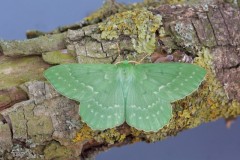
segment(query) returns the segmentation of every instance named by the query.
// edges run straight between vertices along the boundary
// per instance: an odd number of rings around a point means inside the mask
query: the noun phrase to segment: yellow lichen
[[[56,159],[61,160],[67,159],[73,155],[73,151],[69,148],[66,148],[68,147],[61,145],[59,142],[53,141],[48,145],[47,144],[46,148],[44,148],[44,156],[45,158],[43,159],[48,159],[48,160],[52,159]]]
[[[160,15],[153,15],[153,13],[145,9],[128,11],[120,13],[119,13],[109,17],[107,20],[102,23],[99,24],[99,27],[102,32],[101,34],[101,38],[106,39],[110,39],[110,40],[118,38],[120,35],[124,35],[132,37],[131,38],[132,44],[135,50],[139,53],[152,53],[155,49],[155,45],[156,41],[155,32],[159,29],[160,29],[162,34],[163,32],[163,28],[161,28],[162,22],[162,16]]]
[[[99,134],[94,136],[94,139],[99,142],[107,142],[109,144],[114,144],[116,142],[123,142],[125,140],[126,136],[125,134],[122,134],[117,131],[116,128],[111,128],[113,129],[110,129],[106,131],[104,131],[100,133]]]
[[[123,142],[125,140],[126,136],[125,134],[120,134],[116,129],[116,128],[109,129],[105,131],[99,132],[95,132],[89,127],[85,124],[82,129],[78,132],[76,136],[73,140],[73,142],[85,141],[91,139],[93,139],[99,142],[107,142],[109,144],[113,144],[117,141],[118,142]]]
[[[186,0],[166,0],[168,4],[174,5],[178,4],[182,4],[185,3]]]
[[[93,23],[95,23],[102,20],[111,15],[118,12],[125,11],[127,9],[125,5],[118,3],[114,1],[106,1],[101,8],[96,11],[92,13],[88,16],[84,18],[84,20],[92,24]]]

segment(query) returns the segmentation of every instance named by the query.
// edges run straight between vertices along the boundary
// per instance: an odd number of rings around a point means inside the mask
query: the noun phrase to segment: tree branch
[[[240,39],[240,15],[239,8],[227,3],[219,3],[212,5],[197,5],[193,6],[171,5],[157,5],[160,3],[154,2],[155,8],[143,11],[153,22],[159,14],[163,20],[157,24],[156,30],[146,32],[155,36],[154,42],[138,40],[135,32],[126,33],[126,28],[117,30],[114,40],[108,37],[103,38],[103,33],[115,31],[102,28],[107,26],[106,20],[109,24],[117,21],[121,24],[121,19],[116,19],[121,15],[126,15],[125,20],[131,21],[136,11],[131,7],[116,5],[117,10],[111,19],[106,18],[114,12],[99,12],[107,16],[100,15],[105,21],[96,21],[97,14],[93,21],[86,23],[70,30],[55,34],[52,33],[32,39],[21,41],[0,41],[0,112],[0,158],[7,159],[22,159],[29,158],[52,159],[56,158],[67,159],[74,159],[90,157],[101,151],[114,147],[142,141],[152,142],[159,141],[187,129],[196,127],[202,123],[213,121],[220,118],[233,118],[240,115],[240,53],[239,49]],[[193,62],[205,68],[208,72],[204,82],[196,92],[182,100],[173,103],[173,117],[168,125],[156,133],[146,132],[137,130],[125,124],[115,128],[102,131],[93,131],[84,123],[80,119],[78,112],[79,104],[60,95],[45,81],[42,75],[44,70],[54,64],[59,64],[72,62],[85,63],[114,63],[124,57],[130,60],[138,60],[145,56],[149,50],[153,50],[153,54],[149,58],[153,61],[178,61]],[[148,50],[138,50],[147,43]],[[133,42],[133,39],[137,40],[136,46]],[[145,5],[150,4],[145,1]],[[133,26],[138,24],[130,24]]]

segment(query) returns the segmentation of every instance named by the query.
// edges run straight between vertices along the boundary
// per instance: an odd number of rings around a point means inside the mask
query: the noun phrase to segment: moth
[[[103,130],[121,125],[125,122],[129,125],[139,130],[143,130],[147,132],[151,131],[156,132],[163,127],[168,124],[172,116],[172,111],[171,102],[179,100],[194,92],[200,85],[206,73],[205,69],[193,64],[181,63],[133,64],[127,61],[124,61],[115,65],[111,64],[64,64],[51,67],[44,72],[44,75],[57,91],[68,98],[80,102],[80,106],[79,113],[83,121],[94,130]]]

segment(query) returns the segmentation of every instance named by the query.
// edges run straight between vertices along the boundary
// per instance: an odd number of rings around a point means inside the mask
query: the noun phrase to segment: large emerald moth
[[[196,65],[183,63],[169,63],[147,64],[133,64],[125,61],[116,65],[110,64],[65,64],[52,67],[46,70],[44,74],[47,79],[59,93],[69,98],[80,102],[80,115],[83,121],[87,123],[93,130],[104,130],[118,126],[125,122],[136,129],[147,131],[152,131],[156,132],[164,126],[168,124],[172,116],[172,108],[170,103],[183,98],[196,90],[202,81],[206,73],[204,69]]]

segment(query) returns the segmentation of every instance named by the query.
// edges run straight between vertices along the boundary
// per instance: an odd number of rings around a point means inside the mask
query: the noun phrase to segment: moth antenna
[[[140,64],[139,62],[135,61],[128,61],[129,63]]]
[[[118,52],[118,57],[122,56],[121,55],[121,49],[119,43],[120,42],[116,42],[116,44]],[[119,63],[118,61],[117,63]],[[121,63],[121,60],[120,61]]]
[[[128,63],[141,64],[139,62],[135,61],[127,61]],[[123,61],[119,61],[121,62],[116,62],[115,65],[125,62]]]
[[[139,64],[147,57],[150,55],[148,54],[144,56],[138,63]]]

